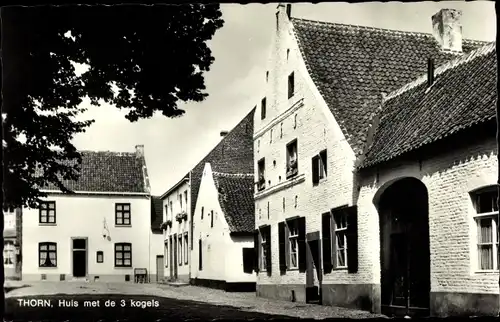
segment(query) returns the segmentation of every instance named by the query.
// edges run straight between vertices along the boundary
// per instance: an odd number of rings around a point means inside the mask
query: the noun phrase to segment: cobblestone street
[[[177,287],[168,285],[148,284],[61,282],[36,282],[27,287],[20,287],[7,293],[7,314],[11,319],[26,318],[26,308],[20,308],[15,299],[20,298],[39,299],[46,296],[49,298],[70,300],[76,299],[80,302],[89,299],[99,299],[104,300],[112,298],[117,302],[122,298],[137,300],[158,300],[161,305],[157,308],[140,309],[150,315],[157,310],[159,314],[154,318],[178,316],[182,319],[191,318],[220,318],[241,319],[256,318],[263,319],[288,317],[295,318],[312,318],[316,319],[331,318],[371,318],[384,316],[371,314],[368,312],[343,308],[281,301],[256,297],[254,293],[227,293],[221,290],[190,286]],[[77,309],[67,309],[68,314],[77,312]],[[79,312],[90,309],[79,307]],[[94,312],[106,311],[105,307]],[[50,311],[43,307],[37,314],[44,310]],[[22,286],[22,282],[17,282],[18,286]],[[5,285],[14,287],[16,285]],[[123,312],[127,310],[119,310]]]

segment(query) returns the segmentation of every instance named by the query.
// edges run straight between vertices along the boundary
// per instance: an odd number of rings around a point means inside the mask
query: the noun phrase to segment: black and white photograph
[[[4,321],[141,321],[318,319],[369,319],[500,316],[499,117],[497,103],[496,7],[494,1],[410,2],[231,3],[14,5],[1,7],[2,145],[3,262],[1,312]]]

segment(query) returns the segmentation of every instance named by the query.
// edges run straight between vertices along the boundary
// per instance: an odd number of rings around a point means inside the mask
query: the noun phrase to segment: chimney
[[[430,58],[428,60],[428,64],[427,83],[427,87],[431,87],[434,84],[435,76],[434,59]]]
[[[230,132],[226,131],[221,131],[220,134],[221,137],[224,137]]]
[[[432,16],[433,34],[438,43],[440,44],[442,49],[448,51],[462,52],[462,30],[461,19],[462,13],[460,10],[452,9],[443,9],[439,11],[439,12]]]
[[[287,4],[286,7],[286,13],[288,18],[290,19],[291,17],[291,8],[292,10],[291,4]]]
[[[143,158],[144,156],[144,145],[136,145],[135,147],[136,153],[136,157],[139,158]]]

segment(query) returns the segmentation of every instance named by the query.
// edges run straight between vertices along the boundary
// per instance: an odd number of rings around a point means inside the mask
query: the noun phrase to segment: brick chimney
[[[139,158],[143,158],[144,156],[144,145],[136,145],[135,147],[136,153],[136,157]]]
[[[440,45],[443,50],[449,51],[462,52],[462,30],[461,19],[462,13],[460,10],[452,9],[443,9],[439,11],[439,12],[432,16],[433,32],[434,37]]]

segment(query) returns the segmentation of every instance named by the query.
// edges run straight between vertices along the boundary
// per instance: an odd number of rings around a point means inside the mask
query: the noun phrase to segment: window
[[[13,242],[11,241],[6,241],[8,240],[4,241],[4,251],[3,249],[4,265],[6,266],[10,266],[14,265],[15,259],[15,247]]]
[[[289,251],[289,261],[290,265],[289,268],[292,269],[297,269],[298,267],[299,260],[298,255],[298,222],[299,221],[295,220],[288,223],[289,235],[288,233]]]
[[[214,213],[212,209],[211,214],[211,228],[213,228],[214,222]]]
[[[115,246],[115,267],[132,267],[132,252],[131,247],[132,249],[131,243],[116,243]]]
[[[336,268],[342,268],[347,267],[347,234],[346,236],[347,228],[347,218],[345,212],[339,212],[334,215],[335,231],[336,254],[335,253],[336,259]]]
[[[287,157],[286,161],[287,161],[286,175],[287,179],[297,175],[298,173],[298,166],[297,145],[297,140],[294,140],[287,145]]]
[[[169,202],[170,208],[170,213],[172,217],[173,214],[173,201],[171,201]]]
[[[116,203],[115,206],[115,224],[118,226],[127,226],[131,225],[131,214],[130,203]]]
[[[168,205],[165,205],[165,210],[166,218],[165,216],[166,220],[169,220],[169,216]]]
[[[168,267],[169,259],[169,246],[168,241],[166,241],[164,242],[165,256],[165,267]]]
[[[268,262],[270,254],[269,253],[269,249],[268,245],[269,241],[269,237],[265,230],[261,230],[261,240],[260,244],[261,252],[261,264],[260,268],[263,272],[264,271],[268,268]]]
[[[204,213],[204,207],[202,207],[201,210],[201,218],[203,221]]]
[[[291,99],[289,98],[293,97],[295,89],[294,88],[294,72],[292,72],[288,77],[288,98]]]
[[[55,224],[56,222],[56,205],[55,201],[50,201],[46,202],[42,202],[40,203],[39,214],[39,223],[47,224],[47,223],[51,224]]]
[[[183,209],[183,205],[182,194],[179,194],[178,197],[180,205],[181,212]]]
[[[262,120],[266,118],[266,107],[267,103],[266,98],[265,96],[261,101],[261,118]]]
[[[187,231],[184,235],[184,264],[188,264],[188,252],[189,248],[188,241],[188,235]]]
[[[200,238],[198,243],[199,249],[199,269],[201,272],[203,268],[202,261],[202,241]]]
[[[296,129],[297,127],[297,114],[295,114],[294,117],[294,124],[293,128]]]
[[[96,255],[96,259],[97,263],[103,263],[103,251],[97,251]]]
[[[322,179],[326,178],[327,174],[327,154],[326,150],[324,150],[312,158],[312,173],[313,185],[317,185],[321,179]]]
[[[43,243],[39,243],[39,267],[57,267],[57,244],[53,242],[41,242]]]
[[[182,257],[183,253],[182,251],[183,247],[182,240],[182,236],[178,236],[178,262],[179,266],[182,266]]]
[[[272,143],[273,135],[273,129],[271,129],[270,132],[270,143]]]
[[[186,191],[188,190],[184,191],[184,195],[186,211],[187,213],[188,198],[188,191]]]
[[[259,191],[265,189],[265,160],[263,157],[262,159],[258,161],[258,182],[257,186]]]
[[[243,272],[246,273],[251,274],[253,271],[253,264],[254,248],[242,248],[243,256]]]
[[[269,75],[269,71],[266,71],[266,82],[268,82]]]
[[[498,225],[498,215],[497,192],[494,187],[489,187],[474,194],[475,200],[475,207],[477,214],[475,218],[477,225],[478,269],[480,270],[498,270],[500,259],[498,255],[499,240]]]

